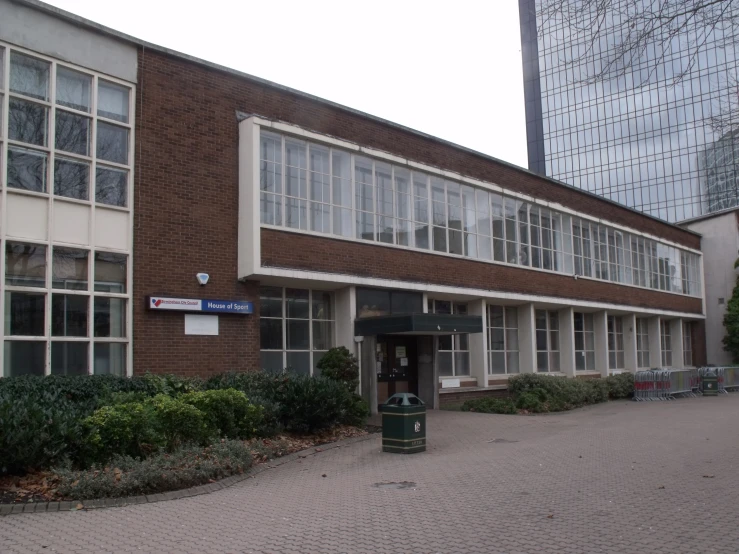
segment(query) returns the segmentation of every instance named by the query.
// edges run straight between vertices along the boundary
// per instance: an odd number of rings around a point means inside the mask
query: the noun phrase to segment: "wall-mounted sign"
[[[218,315],[185,314],[185,335],[219,335]]]
[[[253,303],[248,301],[232,300],[188,299],[182,298],[173,298],[154,296],[148,297],[148,306],[150,310],[171,311],[198,312],[205,313],[230,313],[247,315],[253,313]]]

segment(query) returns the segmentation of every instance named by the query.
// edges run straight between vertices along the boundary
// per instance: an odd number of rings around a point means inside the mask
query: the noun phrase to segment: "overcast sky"
[[[241,1],[211,0],[195,4],[170,0],[130,0],[120,3],[97,0],[45,0],[58,7],[139,38],[322,97],[474,149],[522,166],[526,166],[525,125],[517,0],[435,2],[410,0],[376,0],[370,3],[324,0]]]

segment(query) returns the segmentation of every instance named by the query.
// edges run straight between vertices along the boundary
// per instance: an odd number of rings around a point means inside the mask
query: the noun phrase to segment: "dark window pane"
[[[291,318],[308,319],[310,314],[309,303],[309,291],[302,289],[291,289],[287,288],[285,292],[286,296],[286,302],[287,318]]]
[[[53,247],[53,263],[52,288],[75,290],[88,290],[88,264],[89,252],[85,250],[81,250],[61,247]]]
[[[46,341],[5,341],[4,348],[4,360],[5,376],[10,377],[15,377],[23,375],[33,375],[40,376],[44,375],[45,371]]]
[[[55,375],[84,375],[88,374],[88,360],[89,344],[85,342],[65,342],[53,341],[51,345],[51,373]]]
[[[87,331],[89,296],[58,294],[52,294],[52,336],[63,336],[82,337],[87,336]]]
[[[421,293],[394,291],[390,291],[391,309],[391,314],[418,313],[423,311],[423,297]]]
[[[94,374],[106,374],[122,376],[126,376],[127,343],[94,343]]]
[[[262,369],[270,371],[281,371],[284,369],[283,356],[283,352],[273,352],[261,351],[261,365]]]
[[[332,293],[327,292],[313,291],[312,296],[312,317],[315,319],[333,319],[333,313],[332,309],[333,301],[333,297]]]
[[[260,350],[281,350],[284,348],[282,334],[282,319],[272,319],[260,318]]]
[[[303,374],[310,374],[310,352],[287,352],[287,369],[292,372]]]
[[[122,122],[127,123],[129,119],[129,88],[102,80],[99,80],[98,89],[98,115],[110,119]]]
[[[95,197],[96,202],[115,206],[124,207],[127,205],[127,185],[128,171],[115,169],[98,166],[96,172]]]
[[[14,243],[6,242],[5,263],[5,281],[6,285],[11,285],[29,287],[45,287],[46,251],[46,246]]]
[[[44,336],[45,295],[40,293],[10,292],[5,292],[5,334],[19,336]]]
[[[90,119],[86,117],[61,110],[57,110],[56,114],[55,137],[55,143],[56,149],[81,155],[88,156],[90,144]]]
[[[69,107],[80,111],[89,112],[90,110],[91,86],[92,78],[88,75],[83,74],[61,66],[57,66],[56,98],[57,104]]]
[[[7,179],[8,187],[37,192],[46,192],[47,168],[47,156],[45,153],[18,147],[12,147],[8,146],[7,175]]]
[[[18,99],[10,99],[8,122],[8,137],[11,139],[39,146],[47,146],[48,124],[48,108],[42,105]]]
[[[123,164],[128,164],[128,130],[124,128],[109,124],[99,121],[97,125],[97,147],[96,154],[97,158],[112,162]]]
[[[49,62],[27,56],[15,51],[10,55],[10,91],[43,100],[48,100],[49,80]]]
[[[98,297],[94,297],[94,337],[115,337],[117,338],[126,337],[126,300],[118,298]]]
[[[283,304],[282,293],[282,289],[278,287],[260,287],[260,315],[263,317],[282,317],[283,313],[282,308]]]
[[[310,350],[309,324],[309,320],[287,320],[286,327],[287,336],[286,347],[289,350]]]
[[[123,254],[96,251],[95,253],[94,270],[94,291],[99,292],[125,293],[127,289],[127,256]]]
[[[83,200],[88,200],[89,196],[89,183],[90,167],[88,163],[78,161],[66,158],[56,157],[54,165],[54,193],[59,196]]]
[[[327,321],[313,321],[313,348],[316,350],[329,350],[333,345],[333,322]]]
[[[389,291],[382,290],[358,288],[356,291],[357,307],[358,317],[369,317],[373,316],[386,315],[390,313],[390,295]]]

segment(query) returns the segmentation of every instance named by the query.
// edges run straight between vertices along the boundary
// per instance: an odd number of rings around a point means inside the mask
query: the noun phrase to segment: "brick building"
[[[147,371],[199,375],[229,370],[290,369],[312,374],[321,355],[332,346],[345,345],[361,359],[363,392],[374,406],[394,391],[412,390],[435,406],[441,396],[501,387],[511,374],[536,371],[584,378],[644,367],[698,365],[705,361],[701,239],[697,234],[490,157],[343,106],[137,40],[33,0],[0,0],[0,194],[3,289],[0,306],[5,318],[2,375],[26,373],[143,373]],[[195,275],[208,274],[205,286]]]

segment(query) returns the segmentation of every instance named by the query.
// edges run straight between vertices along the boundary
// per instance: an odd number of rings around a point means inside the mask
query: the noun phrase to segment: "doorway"
[[[378,405],[383,404],[393,394],[406,392],[418,395],[417,340],[415,336],[389,335],[377,335],[375,358],[377,378],[377,399]]]

